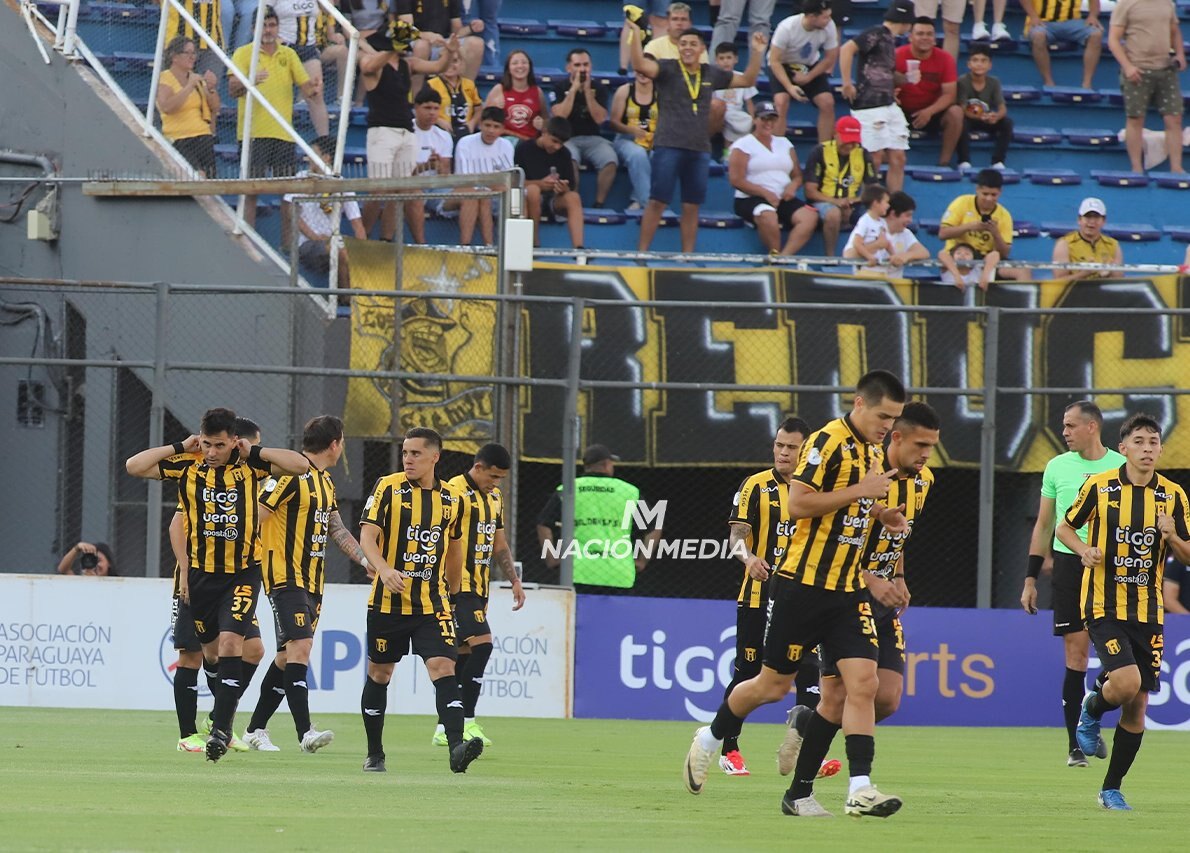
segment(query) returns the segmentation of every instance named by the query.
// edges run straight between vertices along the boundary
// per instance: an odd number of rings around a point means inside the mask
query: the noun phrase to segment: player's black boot
[[[483,750],[483,743],[481,738],[473,738],[456,744],[450,751],[450,769],[456,773],[465,773],[470,763],[480,756]]]
[[[368,755],[363,765],[364,772],[386,772],[385,759],[385,755],[381,752],[380,754]]]
[[[206,756],[209,761],[216,762],[228,752],[230,737],[229,733],[220,730],[213,727],[206,744]]]

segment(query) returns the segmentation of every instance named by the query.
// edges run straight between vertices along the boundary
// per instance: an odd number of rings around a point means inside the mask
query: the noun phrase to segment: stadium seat
[[[1161,240],[1162,234],[1161,229],[1149,224],[1113,223],[1109,220],[1104,227],[1104,232],[1122,242],[1153,242]]]
[[[915,221],[918,227],[933,235],[937,235],[940,227],[940,218],[930,217],[920,217]]]
[[[1159,187],[1174,189],[1190,189],[1190,175],[1183,173],[1159,172],[1149,172],[1149,177],[1153,179]]]
[[[1115,106],[1123,106],[1123,98],[1122,91],[1117,88],[1108,88],[1099,90],[1101,94],[1105,97],[1110,105]]]
[[[591,225],[616,225],[623,224],[628,221],[624,213],[602,208],[589,208],[583,207],[583,213],[584,223]]]
[[[503,70],[499,67],[488,66],[486,67],[481,67],[477,75],[476,82],[482,85],[493,85],[500,82],[502,78]]]
[[[673,227],[679,225],[679,216],[671,210],[667,208],[663,212],[659,225],[662,227]],[[639,222],[643,214],[643,210],[632,210],[630,211],[625,211],[624,215],[627,222]]]
[[[546,35],[549,31],[548,26],[535,19],[502,17],[499,21],[499,29],[501,34],[514,35]]]
[[[1006,169],[1001,171],[1003,185],[1013,185],[1021,183],[1023,177],[1021,172],[1013,169]],[[975,183],[979,173],[983,167],[973,167],[963,172],[970,182]]]
[[[1035,145],[1053,145],[1061,142],[1062,136],[1060,132],[1054,128],[1046,127],[1016,127],[1013,134],[1013,141],[1018,144]]]
[[[1163,230],[1165,234],[1169,235],[1175,242],[1190,243],[1190,226],[1180,225],[1166,225]]]
[[[1062,134],[1073,145],[1101,147],[1115,146],[1119,145],[1117,131],[1107,128],[1062,128]]]
[[[569,80],[569,74],[563,69],[555,67],[545,67],[535,69],[535,75],[539,85],[546,87]]]
[[[1111,170],[1091,170],[1091,175],[1101,186],[1110,187],[1143,187],[1148,185],[1150,181],[1149,177],[1143,173],[1137,173],[1129,171]]]
[[[1027,221],[1014,221],[1014,237],[1021,239],[1029,239],[1041,236],[1041,229],[1037,224]]]
[[[708,173],[709,177],[718,177],[726,174],[727,169],[725,163],[714,159],[709,162]]]
[[[1053,102],[1066,104],[1097,103],[1102,99],[1102,95],[1094,89],[1086,89],[1079,87],[1056,86],[1045,88],[1045,91]]]
[[[916,181],[923,181],[943,183],[959,182],[962,178],[962,174],[959,170],[941,166],[906,166],[906,172]]]
[[[1074,230],[1078,227],[1075,222],[1052,221],[1043,221],[1039,227],[1041,233],[1052,238],[1057,238]]]
[[[732,212],[702,210],[699,215],[698,224],[700,228],[735,229],[744,227],[744,221]]]
[[[1032,184],[1043,186],[1077,185],[1082,183],[1082,177],[1077,172],[1067,169],[1044,169],[1028,168],[1024,170],[1025,175]]]
[[[1041,100],[1043,95],[1041,88],[1029,85],[1004,85],[1002,89],[1005,100],[1012,102],[1029,102]]]
[[[997,41],[987,40],[974,41],[964,34],[960,39],[964,52],[969,51],[971,44],[980,44],[986,46],[995,54],[1008,54],[1017,53],[1019,42],[1013,39]]]
[[[607,27],[592,20],[571,20],[551,19],[547,21],[548,26],[552,28],[561,36],[573,38],[598,38],[604,36],[607,31]]]
[[[814,122],[794,120],[790,119],[787,128],[786,136],[790,138],[794,141],[803,140],[817,140],[818,134],[817,126]]]
[[[157,7],[149,5],[141,6],[122,3],[91,3],[87,4],[80,4],[79,15],[80,19],[85,16],[95,19],[109,21],[116,18],[127,21],[131,20],[158,19],[160,14]]]

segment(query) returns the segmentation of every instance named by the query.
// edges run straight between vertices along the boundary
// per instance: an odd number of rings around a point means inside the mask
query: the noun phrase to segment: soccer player
[[[361,547],[343,524],[337,506],[335,488],[328,471],[338,463],[343,451],[343,427],[341,419],[326,414],[309,420],[303,429],[302,452],[310,461],[310,469],[305,475],[267,480],[260,496],[261,536],[264,548],[263,583],[274,613],[278,650],[261,686],[260,697],[243,740],[252,748],[262,751],[280,751],[271,741],[266,725],[283,698],[287,699],[302,752],[312,753],[333,741],[333,731],[318,731],[311,725],[306,677],[313,640],[321,610],[327,542],[332,540],[344,553],[367,568]]]
[[[176,479],[189,534],[187,573],[179,572],[179,597],[190,605],[198,638],[207,653],[217,652],[219,681],[216,686],[212,729],[206,744],[207,759],[217,761],[228,751],[232,724],[243,681],[243,649],[245,633],[253,618],[260,579],[259,563],[253,559],[257,530],[257,496],[260,482],[272,473],[303,474],[310,468],[307,458],[291,450],[255,446],[235,434],[236,413],[224,408],[209,409],[202,418],[199,434],[172,445],[146,449],[126,460],[127,473],[145,479]]]
[[[1163,651],[1163,621],[1162,582],[1167,549],[1183,562],[1190,560],[1190,511],[1183,489],[1154,470],[1162,450],[1160,426],[1152,416],[1136,413],[1122,424],[1120,450],[1127,460],[1123,466],[1088,477],[1057,530],[1057,538],[1078,557],[1085,568],[1082,581],[1083,615],[1093,644],[1109,675],[1105,683],[1089,694],[1083,705],[1076,734],[1079,746],[1085,754],[1094,751],[1100,738],[1101,718],[1106,713],[1122,707],[1107,773],[1097,800],[1107,810],[1131,810],[1119,789],[1142,743],[1149,692],[1157,691]],[[1077,531],[1087,527],[1085,542]]]
[[[821,643],[824,656],[836,661],[847,695],[842,719],[851,778],[844,812],[851,815],[890,816],[902,806],[900,798],[879,792],[869,780],[873,761],[878,649],[870,601],[861,572],[861,558],[872,519],[877,519],[892,536],[908,530],[902,508],[882,504],[897,470],[884,470],[881,442],[904,407],[906,393],[900,379],[885,370],[874,370],[860,378],[850,414],[834,420],[808,438],[790,482],[787,509],[796,524],[788,552],[777,571],[772,586],[761,673],[733,688],[709,727],[698,728],[686,758],[683,778],[688,792],[701,793],[710,764],[726,736],[737,736],[746,716],[757,707],[786,697],[801,657]],[[821,766],[819,760],[809,767],[809,756],[824,755],[836,729],[816,712],[809,721],[793,784],[782,800],[782,811],[789,815],[830,816],[813,796],[813,782]]]
[[[903,549],[913,530],[934,482],[934,476],[926,464],[939,439],[940,421],[936,412],[926,403],[915,401],[907,404],[894,423],[885,447],[885,467],[897,475],[890,485],[888,500],[889,505],[904,507],[907,529],[901,533],[891,533],[878,521],[872,524],[861,562],[866,586],[872,598],[872,612],[879,648],[875,717],[878,722],[892,715],[899,707],[904,684],[905,642],[899,613],[909,605],[910,596],[906,585]],[[821,699],[816,710],[831,726],[831,735],[840,726],[845,704],[846,692],[835,661],[825,657],[822,668]],[[797,761],[804,733],[813,712],[808,708],[795,708],[785,740],[778,753],[779,770],[784,776],[792,771]]]
[[[486,444],[477,452],[470,470],[450,480],[448,484],[460,495],[461,529],[462,537],[459,544],[463,557],[459,588],[452,591],[452,609],[455,614],[460,653],[457,668],[463,705],[465,739],[480,738],[486,747],[493,744],[476,721],[475,710],[482,687],[483,675],[493,650],[491,629],[487,619],[491,568],[494,562],[512,586],[515,611],[524,606],[525,595],[504,531],[503,517],[504,497],[498,485],[511,469],[511,458],[507,449],[498,444]],[[444,722],[441,717],[432,740],[433,745],[448,746]]]
[[[1027,575],[1021,597],[1022,608],[1028,613],[1037,614],[1036,580],[1050,555],[1052,541],[1052,590],[1053,634],[1063,638],[1065,661],[1062,701],[1068,738],[1068,767],[1086,767],[1088,757],[1079,747],[1075,734],[1084,693],[1089,653],[1089,636],[1083,622],[1081,589],[1084,568],[1080,558],[1054,535],[1056,521],[1064,517],[1086,480],[1093,475],[1118,469],[1125,461],[1121,454],[1104,446],[1101,440],[1102,412],[1095,403],[1085,400],[1071,403],[1064,412],[1062,435],[1070,451],[1054,458],[1047,464],[1043,474],[1040,503],[1030,545]],[[1106,758],[1106,746],[1101,742],[1093,752],[1100,758]],[[1078,531],[1085,541],[1086,529]]]
[[[386,772],[382,739],[388,687],[396,663],[411,649],[422,658],[435,690],[438,715],[446,730],[451,771],[462,774],[485,747],[481,738],[463,739],[464,717],[463,704],[455,672],[456,632],[448,594],[448,577],[458,586],[462,563],[462,499],[454,488],[438,479],[434,471],[443,446],[440,435],[430,428],[414,427],[405,434],[402,447],[403,472],[380,477],[364,508],[359,539],[367,560],[376,571],[369,599],[366,634],[368,651],[367,675],[360,704],[369,748],[363,771]]]
[[[735,494],[729,520],[729,541],[734,555],[742,545],[745,571],[737,601],[736,636],[736,652],[732,679],[724,694],[725,699],[735,686],[759,674],[768,602],[768,582],[774,568],[779,565],[788,547],[792,526],[785,505],[785,494],[802,446],[810,431],[808,424],[800,418],[788,417],[778,428],[773,445],[773,466],[746,478]],[[729,776],[750,776],[738,745],[738,736],[724,737],[718,766]]]

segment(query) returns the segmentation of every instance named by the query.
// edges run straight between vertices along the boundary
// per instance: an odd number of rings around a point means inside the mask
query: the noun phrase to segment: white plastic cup
[[[917,84],[921,82],[920,60],[910,59],[906,63],[907,67],[906,74],[906,79],[909,84]]]

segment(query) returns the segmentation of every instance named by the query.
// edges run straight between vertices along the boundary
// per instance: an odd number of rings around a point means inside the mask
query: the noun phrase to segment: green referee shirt
[[[1041,492],[1043,498],[1055,499],[1055,526],[1062,521],[1087,478],[1101,472],[1118,468],[1126,462],[1125,458],[1116,451],[1107,448],[1103,458],[1093,461],[1083,458],[1078,452],[1070,451],[1053,458],[1047,465],[1044,471]],[[1074,553],[1054,537],[1053,550],[1067,554]],[[1077,531],[1080,538],[1086,543],[1086,526]]]

